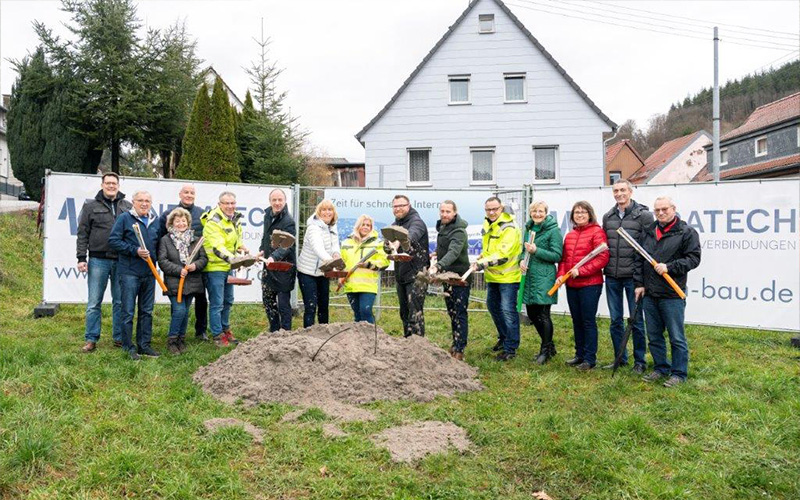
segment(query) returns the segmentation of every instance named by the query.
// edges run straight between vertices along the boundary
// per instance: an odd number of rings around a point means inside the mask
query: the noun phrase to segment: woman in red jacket
[[[595,368],[598,337],[596,315],[603,284],[603,276],[602,271],[609,261],[609,251],[604,251],[577,269],[572,270],[570,279],[566,283],[568,304],[573,323],[575,346],[575,357],[565,363],[584,371]],[[587,201],[577,201],[571,210],[571,219],[574,229],[566,235],[563,247],[563,254],[558,269],[558,278],[567,273],[584,257],[600,244],[607,243],[605,232],[597,223],[594,210]]]

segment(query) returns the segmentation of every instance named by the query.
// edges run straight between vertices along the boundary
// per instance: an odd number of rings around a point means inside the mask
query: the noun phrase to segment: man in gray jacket
[[[112,310],[112,335],[115,347],[122,346],[121,296],[116,272],[117,254],[109,246],[108,240],[114,223],[119,215],[131,209],[132,205],[119,190],[119,175],[110,171],[102,176],[101,189],[92,200],[85,202],[79,216],[77,240],[77,251],[78,271],[87,273],[88,296],[85,323],[85,344],[82,349],[85,354],[95,350],[100,337],[101,327],[101,307],[107,284],[111,280]]]
[[[603,227],[608,240],[610,261],[604,270],[607,301],[611,320],[610,333],[614,349],[615,355],[623,349],[621,364],[627,365],[627,346],[621,346],[624,334],[623,292],[627,301],[629,314],[633,314],[636,309],[633,275],[637,255],[634,249],[624,241],[616,230],[622,226],[633,238],[639,241],[648,227],[653,224],[654,218],[647,206],[638,203],[632,199],[633,187],[629,181],[621,179],[613,183],[612,190],[616,203],[603,217]],[[634,319],[633,338],[634,371],[640,374],[644,373],[646,366],[646,351],[647,347],[643,324],[642,308]],[[613,369],[613,363],[603,367]]]

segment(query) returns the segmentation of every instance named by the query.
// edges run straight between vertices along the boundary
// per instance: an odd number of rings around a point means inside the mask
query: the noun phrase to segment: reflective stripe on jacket
[[[208,258],[208,263],[203,272],[220,271],[230,272],[229,261],[235,256],[235,252],[242,244],[242,228],[239,220],[244,216],[236,211],[232,219],[228,218],[218,206],[202,215],[201,219],[204,225],[203,233],[204,241],[203,245]]]
[[[493,222],[485,219],[482,230],[482,251],[480,259],[489,262],[497,262],[497,264],[488,266],[485,270],[484,276],[485,282],[504,283],[518,283],[521,279],[521,273],[517,258],[522,249],[521,235],[514,218],[511,214],[504,212]]]
[[[369,258],[367,262],[380,269],[388,268],[389,262],[383,248],[383,242],[379,240],[377,231],[373,230],[360,244],[352,236],[343,242],[341,249],[341,256],[348,270],[357,263],[367,254],[374,249],[378,250],[376,254]],[[345,284],[344,289],[345,293],[378,293],[378,281],[380,274],[378,270],[358,268],[351,276]]]

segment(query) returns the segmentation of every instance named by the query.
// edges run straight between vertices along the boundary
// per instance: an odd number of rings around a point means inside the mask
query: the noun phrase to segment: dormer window
[[[767,155],[767,136],[763,136],[755,139],[755,156],[758,157]]]
[[[449,83],[449,104],[453,104],[457,105],[462,104],[470,104],[469,93],[470,75],[451,75],[448,77]]]
[[[479,17],[479,33],[495,33],[494,18],[494,14],[480,14]]]

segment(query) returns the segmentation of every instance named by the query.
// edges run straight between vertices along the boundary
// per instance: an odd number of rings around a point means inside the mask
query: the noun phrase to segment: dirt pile
[[[452,423],[435,421],[423,421],[399,427],[390,428],[371,437],[372,442],[377,446],[386,448],[390,453],[392,460],[396,462],[411,462],[422,458],[428,455],[446,452],[450,448],[454,448],[461,452],[467,451],[471,445],[465,430]]]
[[[404,400],[429,401],[439,395],[451,396],[461,392],[480,390],[484,387],[476,379],[477,369],[449,356],[447,352],[422,337],[400,338],[392,337],[377,328],[377,351],[375,351],[375,328],[367,323],[342,323],[329,325],[316,325],[309,328],[288,332],[265,333],[240,345],[214,362],[197,370],[193,378],[205,391],[224,402],[233,403],[240,400],[245,404],[252,405],[264,402],[282,402],[303,406],[324,406],[335,402],[354,404],[368,403],[378,400]]]

